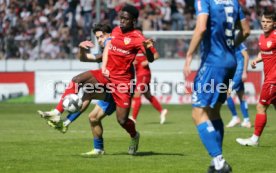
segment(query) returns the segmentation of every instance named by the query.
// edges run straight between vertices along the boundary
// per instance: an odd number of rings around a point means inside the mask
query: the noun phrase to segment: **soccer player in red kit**
[[[122,8],[120,16],[120,26],[113,29],[111,36],[112,36],[112,40],[108,42],[104,51],[103,56],[102,71],[92,71],[93,75],[98,82],[106,84],[110,81],[112,85],[111,89],[113,90],[112,95],[116,104],[116,113],[117,119],[119,123],[130,135],[132,139],[129,149],[129,154],[135,154],[138,148],[139,138],[139,133],[136,131],[134,122],[128,118],[129,113],[130,109],[131,98],[131,94],[130,90],[132,89],[130,85],[131,82],[134,77],[133,65],[132,64],[139,50],[143,50],[147,57],[150,63],[155,59],[153,54],[157,51],[154,49],[152,39],[146,40],[140,31],[134,29],[134,25],[137,21],[139,15],[139,11],[133,6],[128,5]]]
[[[136,153],[138,147],[140,135],[136,130],[134,122],[128,118],[129,113],[130,109],[132,84],[131,82],[134,77],[134,69],[132,64],[138,51],[142,49],[148,59],[151,63],[154,59],[154,55],[153,55],[156,51],[153,45],[153,41],[150,39],[146,40],[141,33],[141,32],[134,29],[134,26],[137,21],[139,15],[139,11],[133,6],[128,5],[123,7],[120,14],[120,26],[114,28],[111,34],[112,40],[107,43],[104,50],[103,54],[102,63],[102,70],[91,70],[89,75],[86,76],[89,78],[89,83],[96,87],[103,86],[108,89],[104,92],[111,92],[112,95],[116,104],[116,114],[117,120],[122,127],[130,134],[131,138],[131,142],[129,148],[128,153],[132,155]],[[102,93],[93,92],[93,99],[97,98],[97,96],[102,95]],[[65,93],[69,94],[76,92],[69,89],[66,89]]]
[[[134,63],[136,75],[136,86],[134,95],[132,101],[132,117],[130,117],[135,123],[141,106],[141,95],[143,94],[145,97],[153,106],[160,114],[160,124],[164,123],[166,119],[167,109],[163,109],[161,105],[157,99],[152,95],[150,90],[151,72],[150,70],[148,61],[145,55],[144,55],[140,50],[136,56]],[[159,56],[157,52],[153,55],[155,55],[155,60],[157,56]]]
[[[264,72],[265,78],[262,87],[261,96],[260,94],[259,102],[256,107],[257,111],[255,122],[255,128],[254,133],[251,137],[246,139],[238,138],[235,140],[240,144],[246,146],[257,146],[259,143],[259,139],[262,133],[267,121],[267,110],[270,104],[273,104],[276,109],[276,28],[276,16],[273,10],[270,12],[265,12],[262,16],[261,23],[264,34],[261,34],[259,41],[260,52],[257,58],[254,59],[251,64],[252,68],[256,68],[256,64],[260,62],[264,62]]]

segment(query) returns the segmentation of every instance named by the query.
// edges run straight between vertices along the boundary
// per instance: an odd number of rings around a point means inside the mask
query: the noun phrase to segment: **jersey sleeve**
[[[247,48],[244,44],[245,43],[241,43],[238,47],[236,47],[235,51],[237,52],[241,52],[248,49]]]
[[[239,47],[240,51],[248,50],[247,49],[247,48],[243,42],[242,45],[241,43]]]
[[[209,14],[209,9],[210,3],[209,1],[211,0],[195,0],[195,6],[196,14],[197,16],[201,14]]]
[[[138,51],[141,50],[144,52],[145,52],[145,49],[143,45],[143,41],[145,41],[145,37],[139,32],[136,31],[137,36],[136,39],[137,42],[135,43],[136,47],[136,48]]]

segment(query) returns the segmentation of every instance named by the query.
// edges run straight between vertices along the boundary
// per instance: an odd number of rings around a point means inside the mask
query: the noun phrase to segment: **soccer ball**
[[[74,113],[80,110],[82,106],[82,100],[78,95],[74,94],[71,94],[67,95],[64,97],[62,107],[63,105],[64,110],[68,111],[70,113]]]

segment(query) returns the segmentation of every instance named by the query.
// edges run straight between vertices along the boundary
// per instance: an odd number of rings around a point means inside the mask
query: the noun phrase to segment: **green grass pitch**
[[[129,137],[125,131],[118,125],[114,115],[110,117],[105,118],[103,122],[106,155],[90,158],[84,158],[80,156],[80,153],[89,151],[92,147],[92,137],[87,118],[88,112],[94,107],[92,106],[76,121],[70,127],[67,133],[63,134],[47,126],[45,121],[36,114],[37,109],[46,110],[51,109],[55,105],[37,105],[30,103],[26,104],[9,102],[11,103],[0,103],[0,173],[93,173],[202,173],[206,172],[210,159],[199,139],[198,135],[192,121],[190,105],[164,105],[169,111],[166,124],[160,126],[158,113],[150,105],[143,105],[138,118],[137,128],[141,135],[139,150],[137,156],[131,156],[127,154],[127,150],[129,142]],[[238,137],[249,137],[254,129],[246,129],[238,127],[229,129],[225,129],[224,151],[224,155],[228,162],[232,165],[234,173],[276,173],[276,123],[275,110],[270,107],[267,126],[261,139],[260,146],[251,148],[239,146],[234,139]],[[222,110],[222,114],[226,124],[230,118],[230,114],[225,105]],[[250,105],[249,110],[251,117],[251,122],[254,122],[255,112],[255,107]]]

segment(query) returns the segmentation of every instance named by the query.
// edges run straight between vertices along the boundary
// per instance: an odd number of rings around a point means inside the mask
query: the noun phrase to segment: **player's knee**
[[[90,114],[89,117],[89,121],[92,123],[97,123],[99,120],[96,115],[97,114]]]
[[[265,114],[266,110],[266,107],[263,105],[259,103],[256,105],[256,107],[257,113],[260,114]]]
[[[126,119],[121,118],[117,118],[117,122],[122,126],[127,122]]]
[[[80,82],[80,78],[77,74],[77,76],[74,76],[72,79],[73,82],[76,83],[80,83],[81,81]]]

